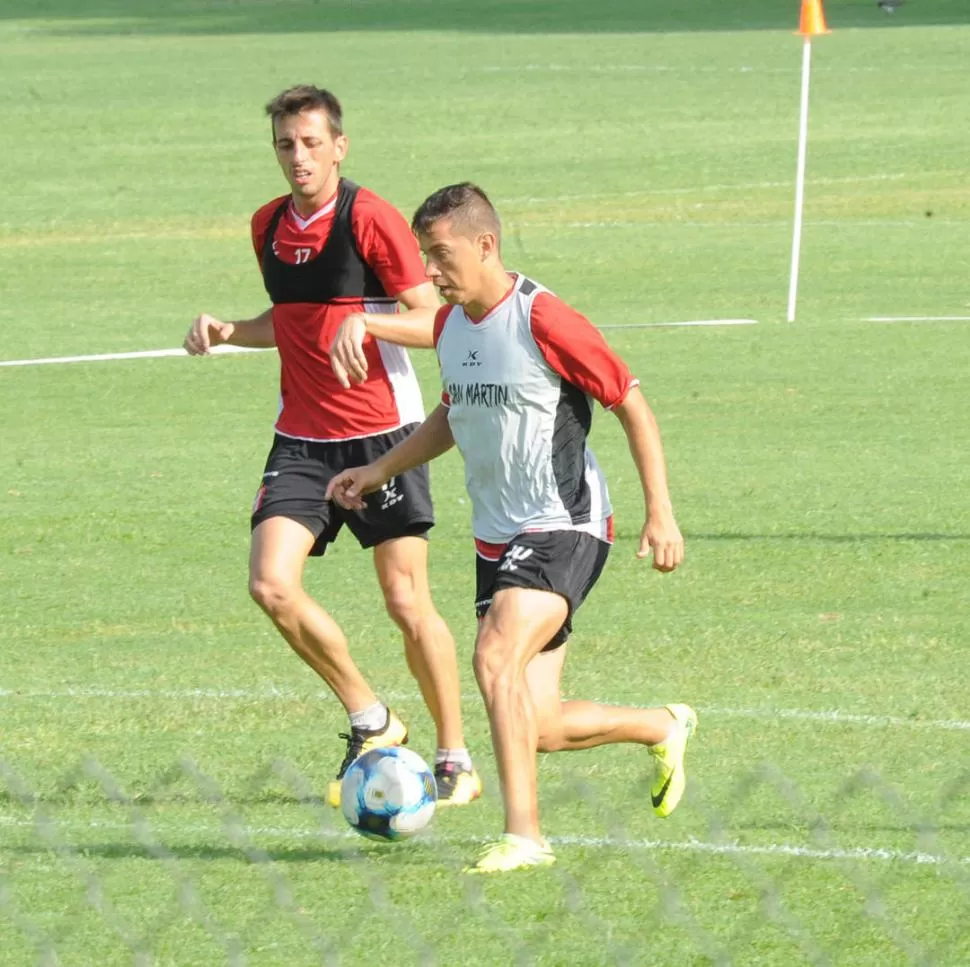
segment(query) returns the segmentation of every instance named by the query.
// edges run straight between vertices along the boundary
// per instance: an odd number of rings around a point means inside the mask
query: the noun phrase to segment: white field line
[[[261,702],[292,701],[315,702],[332,700],[332,695],[327,691],[303,692],[284,687],[268,686],[264,688],[119,689],[92,687],[68,687],[60,689],[30,690],[16,690],[0,688],[0,700],[48,700],[69,698],[83,700],[157,700],[190,701],[196,700]],[[853,713],[835,709],[823,710],[706,706],[698,706],[699,714],[717,717],[757,719],[767,722],[795,721],[812,722],[823,725],[887,728],[905,727],[953,731],[970,731],[970,720],[956,719],[914,719],[898,716]],[[419,700],[419,694],[411,692],[384,692],[382,697],[390,702]],[[478,696],[464,695],[463,700],[472,701]],[[612,703],[616,700],[598,699]]]
[[[187,352],[182,348],[115,353],[27,359],[15,360],[0,360],[0,367],[64,364],[85,362],[187,356]],[[267,350],[225,345],[212,347],[211,354],[224,354],[262,352]]]
[[[937,866],[970,864],[970,857],[946,855],[921,851],[907,851],[883,847],[820,848],[781,843],[756,845],[734,842],[709,842],[693,838],[686,840],[663,840],[581,836],[549,836],[549,842],[555,846],[657,852],[693,852],[711,855],[750,855],[782,857],[824,861],[883,861]],[[307,840],[338,840],[361,843],[358,835],[349,829],[254,826],[247,825],[238,830],[249,837],[293,838]],[[150,823],[153,833],[166,834],[220,836],[225,834],[225,827],[205,824],[172,824],[164,823]],[[131,823],[100,821],[54,821],[59,828],[131,831]],[[431,845],[467,846],[474,847],[488,841],[487,837],[451,837],[432,834],[422,837]],[[3,816],[0,820],[0,826],[26,828],[37,826],[37,821]]]
[[[832,725],[845,725],[889,728],[896,727],[907,727],[926,728],[953,731],[970,731],[970,720],[950,719],[944,720],[914,719],[898,716],[859,714],[835,710],[813,710],[774,708],[735,708],[715,706],[701,709],[704,713],[716,716],[751,718],[767,721],[778,720],[793,720]]]
[[[875,317],[865,317],[860,321],[878,323],[897,323],[920,322],[966,322],[970,321],[970,316],[909,316],[897,317],[877,316]]]
[[[188,355],[183,348],[128,352],[13,360],[0,360],[0,367],[63,364],[168,357],[183,357]],[[756,324],[757,320],[737,319],[725,320],[698,320],[625,325],[621,324],[600,326],[599,328],[645,328],[656,327],[742,325]],[[247,353],[270,351],[269,350],[221,345],[211,349],[212,354]]]

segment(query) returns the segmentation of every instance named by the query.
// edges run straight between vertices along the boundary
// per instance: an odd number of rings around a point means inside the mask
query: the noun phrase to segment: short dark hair
[[[282,118],[307,111],[320,110],[326,113],[331,134],[335,137],[343,135],[342,108],[336,96],[328,90],[311,85],[297,85],[283,91],[271,100],[265,107],[266,114],[270,116],[275,141],[275,123]]]
[[[500,242],[501,222],[496,210],[483,190],[472,182],[463,182],[441,188],[428,197],[417,209],[411,221],[411,227],[414,234],[426,233],[434,223],[443,218],[451,218],[456,231],[465,234],[479,234],[486,231],[492,232]]]

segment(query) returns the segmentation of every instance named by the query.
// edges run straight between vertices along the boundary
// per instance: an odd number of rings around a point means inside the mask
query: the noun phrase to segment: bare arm
[[[627,437],[630,451],[638,472],[643,490],[645,507],[645,520],[638,557],[646,557],[652,549],[654,557],[654,567],[662,571],[672,571],[682,562],[684,555],[683,539],[675,520],[668,488],[665,459],[658,425],[650,408],[638,387],[634,386],[614,409]]]
[[[227,344],[250,348],[273,348],[276,344],[272,320],[272,308],[270,307],[253,319],[230,322],[226,322],[204,313],[195,319],[186,336],[183,346],[190,355],[207,355],[213,345]]]
[[[398,293],[397,299],[407,310],[399,313],[354,313],[343,321],[330,347],[331,366],[343,388],[365,381],[367,373],[367,362],[363,347],[365,335],[409,348],[432,348],[434,315],[440,304],[432,283],[426,282]]]
[[[390,479],[418,466],[427,463],[449,450],[455,443],[447,418],[447,407],[439,404],[427,419],[409,436],[371,464],[346,470],[334,477],[327,488],[326,499],[331,499],[347,509],[361,510],[366,506],[362,496],[378,489]]]
[[[398,293],[397,299],[407,310],[399,313],[362,313],[367,333],[374,337],[409,348],[433,348],[432,336],[434,315],[441,304],[432,283],[426,282]]]

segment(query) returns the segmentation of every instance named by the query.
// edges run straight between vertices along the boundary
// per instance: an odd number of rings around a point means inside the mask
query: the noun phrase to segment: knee
[[[295,597],[295,589],[291,587],[285,582],[273,577],[259,576],[251,576],[249,584],[249,594],[262,610],[274,618],[285,614],[292,604]]]
[[[412,639],[416,637],[423,616],[424,604],[413,585],[412,581],[402,579],[389,582],[383,586],[383,590],[386,609],[389,616],[408,637]]]
[[[512,644],[495,633],[481,632],[477,640],[473,660],[473,666],[475,677],[483,693],[488,694],[503,683],[510,683],[514,678],[516,673]]]
[[[547,753],[559,751],[564,749],[562,728],[551,722],[540,722],[538,724],[537,751]]]

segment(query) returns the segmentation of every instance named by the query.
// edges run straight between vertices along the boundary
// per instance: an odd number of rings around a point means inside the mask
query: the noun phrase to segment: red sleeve
[[[353,211],[353,230],[360,254],[375,272],[389,296],[396,296],[403,291],[426,282],[425,271],[418,244],[403,216],[389,203],[372,192],[362,188],[357,194]]]
[[[631,387],[638,384],[621,358],[609,347],[601,333],[581,314],[550,293],[541,291],[533,301],[530,318],[532,335],[548,364],[562,377],[610,409],[622,402]]]
[[[448,304],[444,304],[436,311],[433,324],[433,347],[437,350],[438,343],[447,318],[453,307]],[[450,395],[443,388],[441,396],[441,403],[446,406],[450,406]]]
[[[251,218],[251,232],[252,242],[257,261],[261,264],[262,254],[265,243],[265,235],[274,214],[280,205],[289,196],[280,196],[257,210]]]

